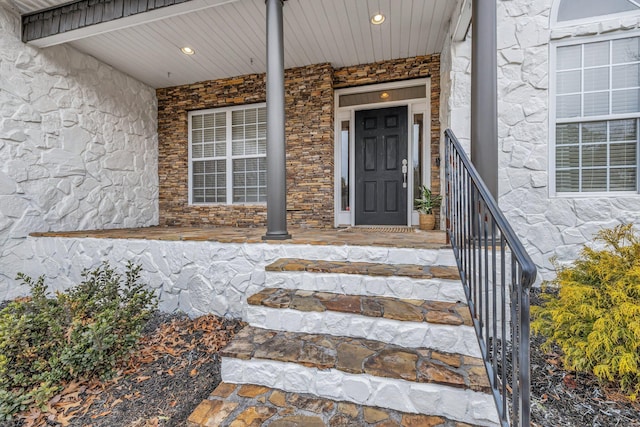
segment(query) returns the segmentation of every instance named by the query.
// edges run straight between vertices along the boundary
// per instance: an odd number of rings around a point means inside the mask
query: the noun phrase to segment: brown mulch
[[[97,380],[73,382],[65,385],[64,389],[50,400],[44,411],[34,407],[28,412],[20,414],[14,422],[0,423],[1,427],[60,426],[104,427],[121,426],[132,427],[183,426],[193,410],[220,382],[220,362],[217,352],[224,347],[242,326],[242,322],[209,315],[190,320],[186,315],[173,315],[156,313],[147,326],[139,348],[110,381],[102,382]]]
[[[188,417],[195,408],[220,382],[220,362],[217,353],[243,325],[241,321],[205,316],[192,320],[185,316],[156,313],[147,326],[140,348],[111,381],[102,383],[97,380],[71,383],[50,401],[46,411],[33,410],[14,422],[0,422],[0,427],[52,426],[93,427],[152,427],[184,426]],[[532,335],[530,356],[532,369],[531,418],[533,427],[623,427],[640,427],[640,401],[632,402],[610,385],[602,385],[591,375],[564,370],[561,360],[561,350],[554,346],[548,355],[539,349],[545,338]],[[538,303],[537,292],[532,293],[532,302]]]

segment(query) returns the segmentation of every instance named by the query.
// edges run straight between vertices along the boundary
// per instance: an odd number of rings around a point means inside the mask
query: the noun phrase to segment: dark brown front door
[[[406,170],[403,174],[403,161],[406,166],[407,154],[407,107],[402,106],[375,110],[357,111],[355,117],[356,124],[355,145],[355,210],[355,225],[407,225],[407,188],[402,184],[406,182]]]

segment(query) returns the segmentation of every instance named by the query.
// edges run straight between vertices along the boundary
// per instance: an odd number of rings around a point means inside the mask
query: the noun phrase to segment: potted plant
[[[422,197],[415,199],[415,207],[419,212],[419,222],[421,230],[433,230],[435,227],[435,216],[432,209],[439,207],[443,196],[433,194],[431,190],[423,185],[418,188]]]

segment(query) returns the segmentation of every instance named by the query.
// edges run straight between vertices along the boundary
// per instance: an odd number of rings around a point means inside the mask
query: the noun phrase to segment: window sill
[[[625,197],[639,197],[640,193],[633,191],[629,191],[623,192],[620,191],[616,192],[593,192],[557,193],[551,195],[551,198],[559,198],[578,199],[580,198],[585,199],[602,198]]]

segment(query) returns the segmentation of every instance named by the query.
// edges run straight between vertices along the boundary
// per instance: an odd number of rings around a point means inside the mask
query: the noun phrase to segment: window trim
[[[549,87],[548,91],[549,97],[549,139],[548,156],[549,160],[548,171],[548,178],[549,196],[556,198],[591,198],[614,197],[627,197],[640,195],[640,142],[637,142],[636,155],[636,189],[627,191],[570,192],[558,192],[556,188],[556,123],[583,123],[597,121],[607,121],[634,118],[640,120],[640,112],[615,115],[581,117],[579,120],[563,119],[558,120],[556,116],[557,82],[557,49],[564,46],[581,45],[603,41],[610,41],[627,38],[640,37],[640,30],[619,32],[615,34],[604,34],[586,37],[575,37],[549,42]],[[638,141],[640,141],[640,125],[638,131]],[[560,4],[557,0],[553,5]]]
[[[562,21],[558,21],[558,12],[559,6],[562,0],[554,0],[550,13],[550,29],[570,27],[593,23],[597,23],[606,20],[624,19],[624,18],[637,16],[640,19],[640,9],[633,11],[621,12],[584,18]]]
[[[231,116],[233,111],[262,108],[266,108],[266,103],[260,103],[246,104],[188,111],[188,116],[188,206],[266,206],[266,202],[233,202],[233,160],[247,158],[264,158],[266,159],[268,152],[263,155],[238,155],[234,156],[232,153],[232,123]],[[226,120],[226,154],[224,157],[226,168],[226,202],[208,202],[198,203],[193,201],[193,162],[204,159],[193,159],[192,154],[192,117],[195,115],[200,115],[223,112],[227,115]],[[222,160],[223,158],[221,157],[214,160]]]

